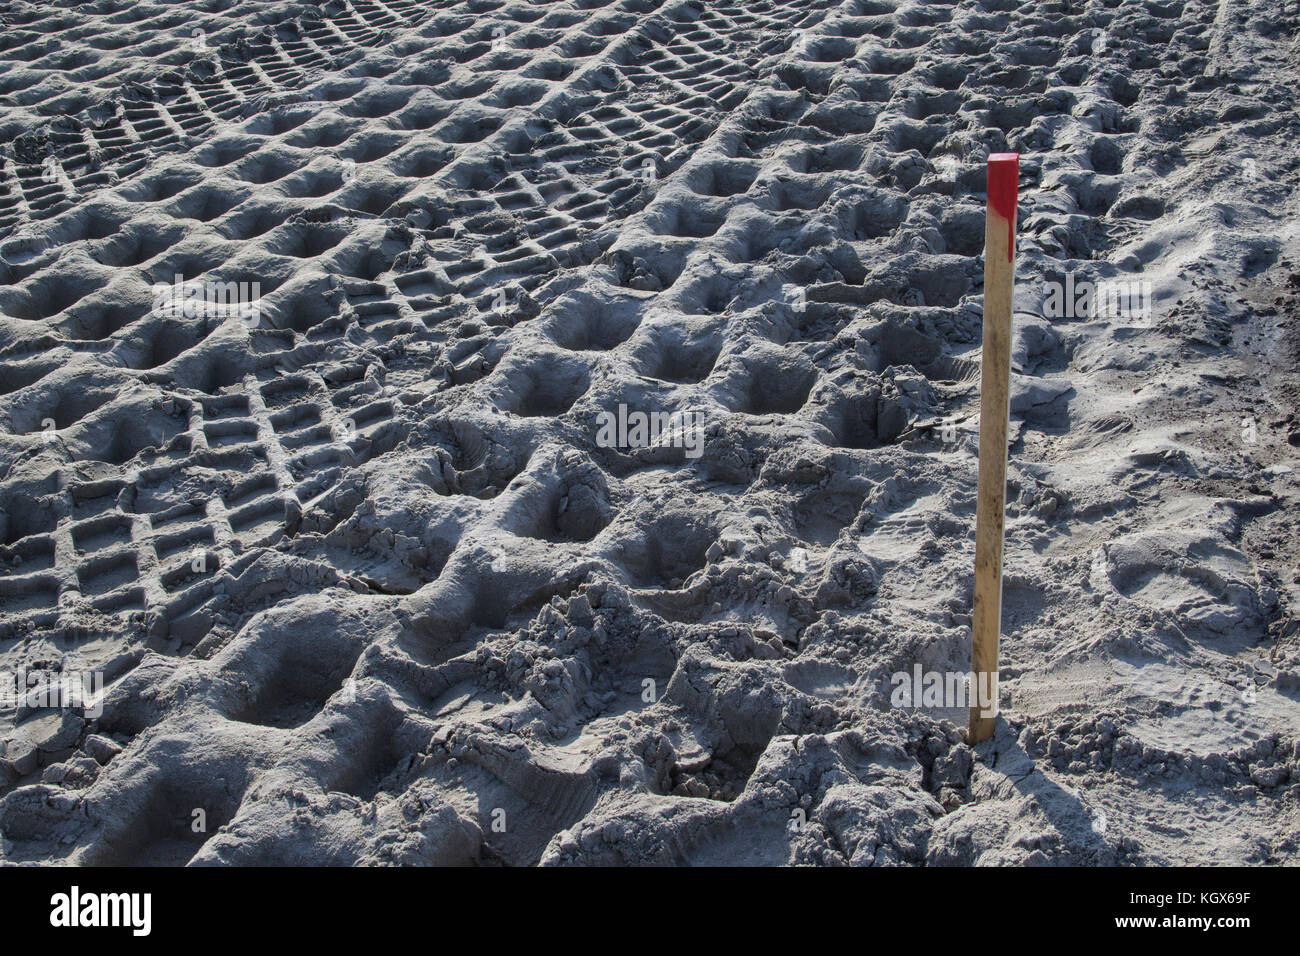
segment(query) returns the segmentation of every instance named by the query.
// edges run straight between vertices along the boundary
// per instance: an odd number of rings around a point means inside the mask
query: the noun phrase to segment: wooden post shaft
[[[1015,217],[1018,191],[1018,153],[990,154],[988,161],[979,448],[975,571],[972,618],[972,692],[968,738],[973,744],[993,736],[997,701],[998,652],[1002,594],[1002,565],[1009,400]],[[983,699],[983,689],[990,689],[993,701]]]

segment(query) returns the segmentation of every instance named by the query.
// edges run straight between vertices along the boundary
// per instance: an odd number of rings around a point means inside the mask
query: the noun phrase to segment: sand
[[[0,672],[62,689],[62,698],[0,701],[0,862],[89,864],[858,865],[1296,863],[1298,853],[1300,248],[1295,0],[788,0],[162,2],[4,3],[0,67]],[[900,676],[969,668],[986,155],[1022,154],[1000,707],[995,739],[964,744],[965,709],[895,696]],[[1106,312],[1077,302],[1078,283],[1135,283],[1147,308]]]

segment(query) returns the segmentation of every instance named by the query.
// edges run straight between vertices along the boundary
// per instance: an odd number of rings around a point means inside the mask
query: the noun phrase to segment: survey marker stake
[[[971,689],[968,739],[973,745],[993,736],[998,699],[998,652],[1002,597],[1002,554],[1003,550],[1014,263],[1014,239],[1018,193],[1018,153],[994,153],[988,157],[982,352],[975,569],[972,618]]]

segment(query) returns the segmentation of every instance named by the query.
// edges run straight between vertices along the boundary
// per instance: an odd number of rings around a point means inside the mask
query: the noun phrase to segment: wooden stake
[[[1013,284],[1014,280],[1014,238],[1018,192],[1018,153],[999,153],[988,156],[984,294],[974,593],[973,597],[971,670],[972,688],[968,738],[972,745],[991,738],[994,732],[999,664],[998,655],[1002,594],[1002,554],[1003,550]],[[993,697],[986,708],[981,708],[981,688],[989,688]]]

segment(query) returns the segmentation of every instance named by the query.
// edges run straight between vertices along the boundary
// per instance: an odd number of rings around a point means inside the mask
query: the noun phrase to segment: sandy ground
[[[1300,231],[1295,0],[866,0],[150,2],[0,3],[0,672],[105,682],[103,700],[0,704],[0,860],[96,864],[1120,864],[1297,862],[1299,782]],[[1000,730],[977,749],[962,743],[965,710],[896,698],[894,674],[963,672],[969,660],[986,154],[1022,153]],[[1146,282],[1149,312],[1062,309],[1050,283]],[[178,280],[250,300],[187,311],[158,290]],[[677,416],[660,432],[601,429],[635,413]]]

